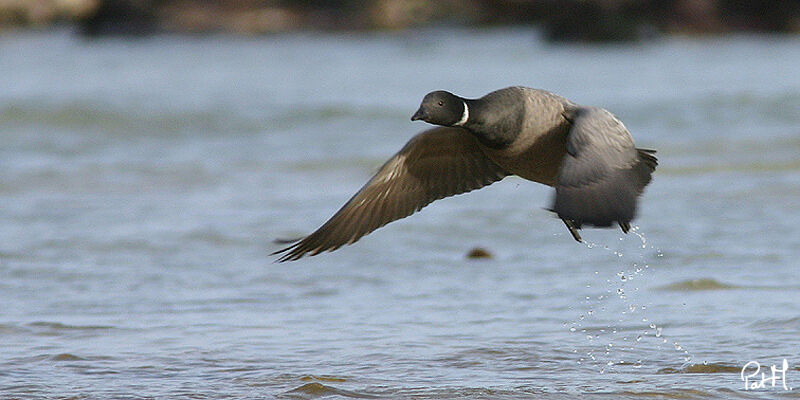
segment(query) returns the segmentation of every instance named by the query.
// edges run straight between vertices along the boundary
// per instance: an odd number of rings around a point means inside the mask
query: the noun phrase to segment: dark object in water
[[[391,222],[408,216],[436,200],[477,189],[512,175],[555,187],[555,198],[551,210],[561,218],[576,241],[582,241],[578,231],[584,224],[607,228],[616,222],[626,234],[636,213],[638,197],[650,181],[657,164],[654,150],[637,149],[629,132],[617,118],[605,109],[578,105],[562,97],[543,90],[520,87],[510,87],[490,93],[480,99],[466,99],[444,91],[427,93],[412,119],[442,126],[417,134],[395,155],[332,217],[312,234],[272,255],[284,253],[277,261],[283,262],[338,249]]]
[[[479,247],[475,247],[468,252],[466,256],[469,259],[490,259],[494,257],[489,251],[483,248]]]

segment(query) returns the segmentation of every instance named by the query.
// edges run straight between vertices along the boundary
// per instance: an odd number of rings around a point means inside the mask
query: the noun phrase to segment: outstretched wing
[[[461,128],[439,127],[422,132],[411,139],[399,152],[386,162],[361,190],[357,193],[332,217],[316,231],[296,243],[272,254],[286,253],[279,258],[279,262],[296,260],[306,255],[315,255],[321,252],[334,250],[344,245],[353,243],[363,236],[390,222],[409,216],[435,200],[477,189],[502,179],[509,174],[483,154],[477,139]]]
[[[657,165],[653,150],[636,149],[630,134],[623,124],[611,113],[601,108],[587,107],[580,107],[566,111],[565,116],[572,125],[568,135],[566,147],[567,152],[559,172],[553,209],[562,219],[573,221],[578,228],[584,223],[599,226],[608,226],[617,221],[626,232],[630,221],[634,218],[637,206],[637,199],[651,179],[651,175]]]

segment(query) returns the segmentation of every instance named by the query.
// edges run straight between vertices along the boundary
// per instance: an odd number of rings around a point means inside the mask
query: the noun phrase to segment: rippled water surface
[[[248,39],[226,37],[83,41],[65,32],[0,34],[0,376],[0,398],[297,398],[571,398],[577,395],[602,398],[794,397],[800,392],[800,127],[800,37],[677,38],[624,47],[547,46],[529,30],[435,30],[400,34],[300,34]],[[284,264],[273,264],[274,238],[300,236],[318,227],[368,179],[377,167],[426,125],[408,121],[425,92],[443,88],[472,98],[510,84],[546,88],[581,103],[607,107],[624,121],[641,147],[657,148],[661,164],[644,198],[635,232],[585,229],[586,244],[574,243],[561,222],[545,211],[552,196],[548,188],[512,177],[476,192],[438,202],[339,251]],[[750,361],[779,366],[787,359],[786,383],[746,393],[739,372]],[[475,247],[487,248],[493,259],[472,261],[464,256]]]

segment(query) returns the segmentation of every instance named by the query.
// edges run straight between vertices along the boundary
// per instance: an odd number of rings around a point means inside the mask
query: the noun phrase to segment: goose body
[[[466,99],[444,91],[435,91],[426,95],[412,120],[421,120],[439,126],[417,134],[396,154],[332,217],[313,233],[274,254],[282,254],[278,261],[289,261],[335,249],[355,241],[385,224],[412,214],[433,201],[480,188],[511,175],[555,187],[555,197],[551,208],[564,222],[575,240],[582,241],[578,231],[584,224],[607,228],[616,222],[626,234],[636,213],[638,197],[650,181],[657,164],[654,150],[636,149],[629,131],[615,116],[602,108],[581,106],[548,91],[517,86],[501,89],[477,99]]]

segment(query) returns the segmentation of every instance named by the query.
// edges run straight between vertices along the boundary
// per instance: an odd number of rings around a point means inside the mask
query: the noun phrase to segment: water
[[[4,398],[418,398],[620,398],[783,397],[800,391],[800,231],[800,86],[798,37],[675,38],[640,45],[552,47],[539,42],[534,31],[522,30],[435,30],[395,34],[296,34],[247,39],[227,37],[84,41],[62,31],[0,35],[0,305],[0,392]],[[377,231],[352,246],[294,263],[273,264],[274,238],[303,235],[320,225],[369,178],[376,168],[425,125],[408,121],[425,92],[444,88],[472,98],[498,88],[516,84],[549,89],[579,102],[609,108],[627,124],[639,146],[658,149],[661,165],[645,195],[635,233],[591,229],[581,232],[589,244],[575,244],[561,222],[546,212],[550,189],[512,177],[476,192],[435,203],[418,214]],[[786,393],[780,385],[746,393],[738,372],[749,361],[778,366],[788,360],[787,384],[799,389]],[[495,254],[492,260],[468,260],[464,256],[477,245]]]

